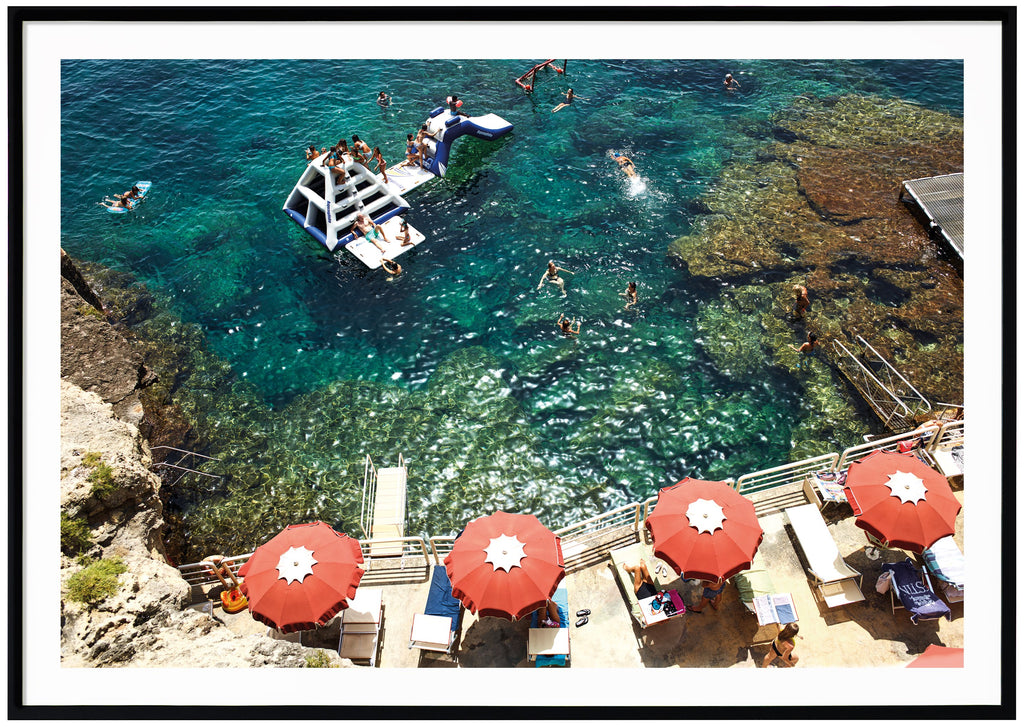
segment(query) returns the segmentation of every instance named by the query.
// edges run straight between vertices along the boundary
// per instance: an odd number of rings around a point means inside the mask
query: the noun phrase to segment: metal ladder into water
[[[861,345],[862,351],[859,357],[850,351],[840,340],[832,341],[839,354],[837,365],[840,370],[854,386],[887,428],[893,431],[909,430],[918,426],[914,417],[931,412],[932,406],[926,398],[862,337],[858,335],[856,339]]]
[[[399,557],[403,555],[406,506],[407,470],[403,456],[399,453],[398,466],[376,469],[370,456],[366,455],[362,504],[360,522],[364,537],[370,539],[369,552],[370,557]],[[397,538],[393,542],[387,538]]]

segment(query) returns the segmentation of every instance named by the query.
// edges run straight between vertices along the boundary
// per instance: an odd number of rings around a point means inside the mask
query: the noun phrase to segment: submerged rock
[[[692,275],[729,282],[736,290],[757,290],[763,296],[763,280],[784,279],[769,285],[773,302],[760,314],[739,310],[735,294],[724,295],[719,306],[706,306],[696,318],[702,346],[721,368],[740,380],[756,377],[762,362],[759,348],[771,352],[777,366],[794,369],[786,343],[800,344],[809,330],[819,335],[818,362],[834,361],[837,354],[830,341],[841,340],[852,350],[858,335],[868,341],[931,400],[958,402],[963,399],[963,283],[957,268],[945,260],[913,214],[896,197],[902,180],[963,171],[963,119],[898,100],[846,95],[836,99],[796,98],[791,106],[774,115],[775,139],[755,160],[731,163],[701,200],[709,213],[699,218],[692,233],[669,244],[669,253],[683,259]],[[818,405],[834,413],[824,429],[809,420],[798,426],[802,440],[832,430],[843,441],[852,434],[839,423],[852,405],[844,380],[821,371],[804,382],[806,396],[835,392]],[[793,284],[806,285],[812,304],[803,321],[793,320]],[[759,337],[760,346],[750,342],[751,334]],[[794,457],[811,447],[799,446]]]

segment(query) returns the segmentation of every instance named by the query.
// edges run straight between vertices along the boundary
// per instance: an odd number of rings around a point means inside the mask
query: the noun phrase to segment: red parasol
[[[455,596],[472,612],[484,616],[495,616],[515,620],[543,607],[565,575],[564,563],[559,539],[533,515],[499,512],[472,520],[454,542],[453,549],[444,562]]]
[[[322,521],[289,526],[265,544],[259,546],[250,558],[239,570],[239,575],[245,579],[239,588],[249,598],[249,609],[254,618],[284,633],[312,629],[325,623],[348,605],[345,601],[354,597],[364,571],[357,565],[364,562],[358,541],[344,534],[338,533]]]
[[[655,555],[665,561],[686,578],[696,578],[716,582],[749,568],[763,537],[763,531],[757,519],[753,503],[724,482],[699,480],[687,477],[675,485],[659,491],[657,504],[644,523],[654,539]]]
[[[909,668],[964,668],[964,649],[940,646],[936,644],[930,644],[923,653],[905,666]]]
[[[844,489],[856,517],[855,524],[880,540],[889,547],[904,548],[919,553],[942,537],[954,534],[956,517],[962,506],[953,494],[945,477],[911,454],[901,454],[878,450],[861,460],[850,465]]]

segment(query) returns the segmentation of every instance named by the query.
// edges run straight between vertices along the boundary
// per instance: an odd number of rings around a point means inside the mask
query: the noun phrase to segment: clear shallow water
[[[326,73],[318,61],[65,61],[62,67],[62,167],[75,170],[62,184],[62,245],[72,256],[126,271],[170,302],[175,315],[202,328],[209,348],[231,366],[231,377],[248,385],[257,405],[241,414],[218,397],[189,396],[195,410],[224,426],[253,430],[212,445],[228,466],[254,480],[189,500],[203,518],[257,520],[247,538],[305,516],[318,516],[355,532],[364,452],[390,463],[400,450],[411,465],[410,530],[439,532],[496,506],[535,511],[553,525],[649,494],[683,476],[728,477],[787,461],[793,428],[805,412],[797,383],[767,367],[762,378],[717,371],[695,340],[694,316],[722,292],[720,285],[696,282],[664,254],[669,241],[691,230],[689,208],[732,158],[750,158],[771,139],[769,115],[799,95],[869,94],[896,96],[958,114],[962,112],[962,63],[949,61],[570,61],[568,80],[549,74],[528,97],[511,82],[533,61],[335,61]],[[410,194],[410,221],[428,241],[400,258],[406,274],[390,282],[343,252],[332,257],[280,211],[302,168],[306,145],[326,146],[357,133],[392,161],[401,157],[405,138],[447,94],[464,97],[467,113],[496,113],[516,125],[512,135],[493,143],[465,138],[455,143],[449,175]],[[154,181],[149,200],[134,214],[114,218],[94,203],[138,179]],[[571,271],[564,299],[553,286],[535,289],[548,258]],[[643,181],[631,186],[606,155],[614,147],[633,157]],[[581,338],[569,342],[554,331],[559,313],[583,318]],[[638,282],[640,305],[627,312],[619,295],[630,279]],[[551,114],[568,84],[585,100]],[[339,391],[352,380],[376,384],[363,398]],[[743,89],[728,95],[720,88],[726,70],[737,76]],[[382,88],[394,96],[393,108],[383,115],[374,100]]]

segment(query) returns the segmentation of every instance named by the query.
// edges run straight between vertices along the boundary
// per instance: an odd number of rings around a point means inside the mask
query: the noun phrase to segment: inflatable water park
[[[328,166],[326,162],[330,152],[321,154],[309,162],[287,199],[282,211],[331,252],[343,247],[372,269],[381,267],[381,258],[392,259],[424,241],[425,236],[407,224],[401,216],[411,206],[404,196],[423,184],[445,175],[453,143],[463,135],[493,141],[512,131],[513,125],[497,115],[467,116],[440,105],[431,112],[425,122],[428,135],[424,137],[421,163],[404,161],[386,169],[386,174],[374,173],[350,155],[343,155],[337,166]],[[370,231],[366,235],[353,229],[357,222]],[[336,182],[336,171],[342,167],[345,173]],[[374,231],[378,224],[384,234],[384,240]]]

